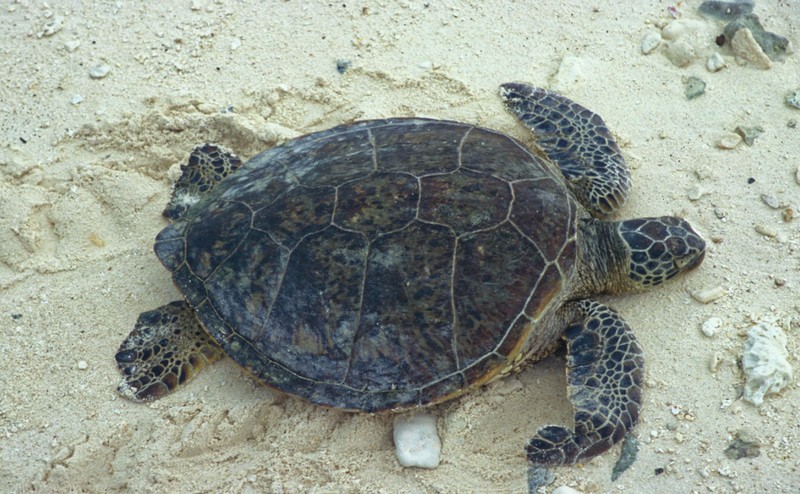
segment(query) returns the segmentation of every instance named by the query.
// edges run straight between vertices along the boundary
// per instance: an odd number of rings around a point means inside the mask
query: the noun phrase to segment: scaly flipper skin
[[[123,380],[118,389],[123,396],[135,401],[148,401],[160,398],[187,382],[198,372],[206,366],[218,360],[224,355],[222,350],[210,337],[198,322],[192,310],[185,302],[177,301],[140,315],[132,332],[124,341],[115,356],[118,367],[123,376]]]
[[[607,450],[623,438],[637,424],[642,398],[641,393],[644,363],[641,350],[629,326],[614,310],[595,301],[582,300],[567,308],[577,311],[577,320],[572,322],[566,331],[568,392],[575,411],[575,432],[560,426],[542,427],[526,447],[527,457],[533,464],[553,466],[578,463],[589,459]]]
[[[616,143],[601,117],[580,105],[562,96],[547,90],[519,83],[506,83],[501,86],[500,92],[508,109],[533,131],[536,144],[561,170],[579,201],[595,216],[601,217],[619,209],[625,202],[631,186],[630,173]]]

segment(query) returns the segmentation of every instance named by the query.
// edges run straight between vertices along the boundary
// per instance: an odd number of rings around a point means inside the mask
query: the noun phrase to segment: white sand
[[[0,7],[0,379],[0,492],[527,492],[527,466],[522,447],[542,424],[571,422],[561,358],[552,358],[480,392],[436,408],[442,440],[442,465],[431,471],[400,468],[393,454],[391,418],[329,411],[260,387],[228,359],[205,371],[185,389],[149,406],[127,402],[114,391],[119,378],[112,356],[140,313],[179,297],[151,249],[175,169],[196,142],[218,141],[249,157],[281,139],[355,119],[411,115],[456,119],[496,128],[530,142],[530,137],[501,106],[496,89],[502,81],[523,81],[554,88],[601,114],[618,138],[634,174],[635,189],[621,217],[682,214],[710,241],[704,266],[689,276],[650,293],[610,299],[635,329],[647,356],[644,414],[636,431],[643,444],[637,462],[616,483],[608,479],[618,448],[585,465],[555,469],[555,486],[567,484],[586,492],[794,492],[800,484],[800,392],[795,382],[757,408],[739,399],[744,378],[737,364],[746,330],[756,319],[773,318],[788,333],[790,361],[797,366],[800,323],[800,220],[786,222],[759,198],[763,193],[800,207],[800,187],[794,177],[800,158],[800,129],[787,126],[800,112],[783,105],[783,94],[800,86],[800,53],[765,70],[739,65],[728,55],[728,69],[708,74],[702,60],[680,70],[659,53],[643,56],[638,44],[656,21],[667,21],[666,2],[573,1],[487,2],[329,2],[204,0],[171,2],[42,2],[25,0]],[[756,11],[768,29],[800,41],[800,2],[759,2]],[[734,432],[744,428],[763,442],[758,458],[731,460],[722,454]],[[713,142],[739,125],[762,125],[766,132],[752,146],[722,151]],[[682,76],[695,75],[707,81],[706,95],[690,102],[683,96]],[[690,298],[690,291],[722,286],[726,295],[707,306]],[[701,323],[713,315],[726,322],[712,339],[701,334]],[[90,79],[89,70],[105,63],[112,69],[103,79]],[[342,76],[335,69],[337,60],[352,60],[353,67]],[[53,21],[64,23],[52,36],[38,36]],[[698,185],[708,194],[690,202],[687,192]],[[756,224],[774,230],[774,239],[755,232]],[[721,360],[715,373],[708,366],[715,352]],[[73,52],[64,45],[79,40]]]

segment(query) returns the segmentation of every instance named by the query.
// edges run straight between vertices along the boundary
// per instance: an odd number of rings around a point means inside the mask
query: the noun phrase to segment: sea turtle
[[[569,396],[575,410],[575,429],[547,425],[525,447],[533,464],[554,465],[584,461],[610,448],[638,422],[644,364],[637,341],[621,315],[589,296],[649,288],[701,264],[706,244],[683,219],[670,216],[615,222],[600,219],[623,205],[630,187],[629,171],[602,118],[561,95],[513,82],[500,87],[506,107],[535,133],[535,152],[505,134],[465,123],[419,118],[395,118],[355,122],[299,137],[259,154],[243,165],[234,155],[212,144],[195,148],[164,214],[176,221],[159,232],[153,248],[185,299],[142,314],[115,357],[124,378],[119,391],[137,402],[159,398],[189,380],[201,368],[226,354],[268,386],[320,405],[355,411],[399,410],[443,402],[544,357],[566,340]]]

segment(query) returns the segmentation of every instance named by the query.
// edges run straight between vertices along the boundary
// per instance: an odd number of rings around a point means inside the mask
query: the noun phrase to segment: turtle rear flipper
[[[614,310],[597,302],[586,300],[575,303],[571,309],[577,309],[577,320],[568,327],[565,334],[567,345],[567,370],[569,397],[575,410],[575,432],[560,426],[542,427],[526,447],[528,460],[537,465],[554,465],[574,464],[591,458],[607,450],[624,438],[637,422],[642,399],[643,363],[642,352],[629,326]]]
[[[579,201],[595,216],[604,216],[620,208],[625,202],[631,186],[630,172],[613,137],[600,116],[565,97],[547,90],[518,83],[509,83],[501,85],[501,93],[507,108],[534,132],[536,145],[559,167]]]
[[[123,342],[115,356],[116,363],[124,378],[117,390],[125,397],[135,401],[148,401],[160,398],[187,382],[204,367],[220,359],[223,355],[223,351],[198,323],[191,308],[184,301],[176,301],[140,315],[133,330]]]
[[[181,176],[175,183],[170,201],[162,214],[166,217],[173,220],[180,218],[187,209],[193,205],[223,179],[238,169],[242,163],[240,158],[233,153],[220,146],[212,144],[205,144],[194,148],[190,154],[187,164],[181,166]]]

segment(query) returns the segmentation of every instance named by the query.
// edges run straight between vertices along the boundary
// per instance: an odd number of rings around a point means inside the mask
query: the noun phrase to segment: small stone
[[[38,32],[38,37],[48,37],[52,36],[58,32],[63,29],[64,23],[64,17],[57,16],[44,25],[42,31]]]
[[[743,458],[753,458],[759,456],[761,443],[756,437],[745,431],[738,431],[724,452],[725,456],[731,459],[737,460]]]
[[[795,177],[796,182],[800,185],[800,166],[799,164],[796,170]]]
[[[76,51],[81,44],[81,40],[69,40],[64,43],[65,50],[66,49],[69,53]]]
[[[752,12],[754,5],[754,0],[741,0],[737,1],[704,1],[698,8],[698,12],[703,16],[721,20],[733,20],[744,14],[748,14]]]
[[[564,485],[562,486],[557,487],[559,488],[554,489],[552,494],[582,494],[581,491],[576,490],[568,486]]]
[[[702,95],[705,91],[706,83],[702,80],[698,78],[693,76],[689,76],[684,79],[685,89],[685,95],[688,100],[692,100]]]
[[[76,105],[78,105],[84,101],[84,97],[80,94],[76,94],[72,96],[70,100],[71,104]]]
[[[723,68],[728,67],[723,57],[718,53],[714,51],[708,58],[706,62],[706,67],[709,72],[717,72]]]
[[[639,450],[639,440],[631,434],[628,434],[625,438],[622,445],[619,459],[612,470],[611,481],[614,482],[628,469],[633,465],[637,458]]]
[[[692,297],[699,302],[706,304],[716,300],[722,297],[725,293],[724,289],[720,285],[715,287],[698,290],[692,293]]]
[[[107,64],[99,64],[91,68],[89,72],[90,77],[94,79],[100,79],[105,77],[111,71],[111,67]]]
[[[758,406],[762,405],[765,394],[779,393],[792,379],[792,366],[788,363],[787,338],[782,329],[767,322],[762,322],[751,327],[747,332],[748,338],[745,342],[742,365],[746,378],[742,399]]]
[[[240,47],[242,43],[240,39],[236,38],[235,38],[231,41],[230,46],[231,51],[235,51],[236,50]]]
[[[696,201],[703,197],[707,192],[701,187],[698,185],[692,187],[688,190],[687,195],[688,199],[692,201]]]
[[[687,42],[679,39],[673,42],[668,43],[664,52],[666,57],[677,67],[687,67],[696,57],[696,53],[694,48]]]
[[[440,463],[441,443],[438,435],[436,417],[425,412],[410,416],[395,416],[393,434],[398,462],[405,467],[436,468]]]
[[[800,109],[800,88],[787,94],[785,98],[786,104],[796,109]]]
[[[742,141],[742,136],[738,134],[734,133],[730,133],[725,135],[718,139],[716,143],[716,147],[722,149],[733,149],[737,147]]]
[[[661,41],[661,34],[656,31],[651,31],[642,39],[641,44],[641,50],[643,54],[647,55],[651,53],[660,45]]]
[[[716,373],[719,367],[722,362],[723,358],[722,354],[718,351],[715,351],[709,359],[708,363],[709,369],[712,373]]]
[[[753,36],[752,32],[747,28],[740,28],[736,33],[731,40],[731,46],[735,54],[739,57],[751,63],[755,66],[762,69],[771,69],[772,62],[759,45]]]
[[[778,199],[774,196],[767,194],[761,194],[761,200],[772,209],[777,209],[780,207],[780,203]]]
[[[760,126],[747,127],[745,126],[737,126],[734,131],[741,136],[746,145],[751,146],[753,145],[755,139],[759,136],[764,132],[764,128]]]
[[[773,238],[777,236],[778,232],[774,229],[766,225],[760,224],[755,226],[755,231],[767,237]]]
[[[88,369],[88,363],[84,360],[79,360],[77,364],[77,368],[80,370],[84,370]]]
[[[705,321],[702,325],[701,330],[705,336],[710,338],[714,336],[723,326],[723,322],[721,318],[717,317],[711,317]]]
[[[352,66],[352,62],[349,60],[343,59],[341,60],[337,60],[336,65],[336,69],[339,74],[343,74]]]
[[[537,465],[531,465],[528,469],[528,494],[536,494],[539,488],[553,483],[555,476],[548,468]]]

